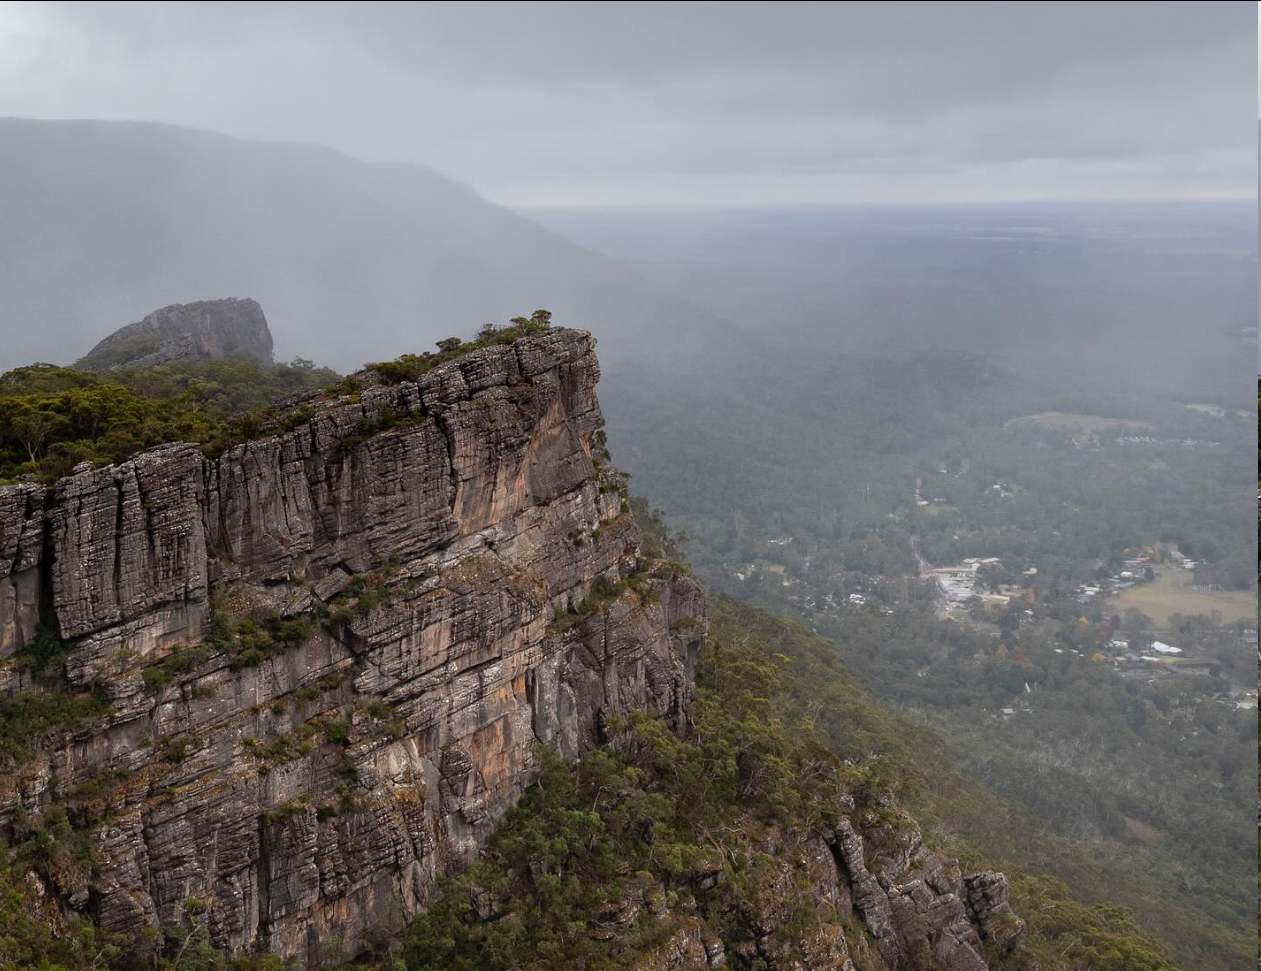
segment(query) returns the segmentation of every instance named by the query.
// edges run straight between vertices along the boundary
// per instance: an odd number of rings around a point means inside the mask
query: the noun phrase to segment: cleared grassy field
[[[1031,424],[1071,431],[1091,433],[1105,431],[1150,431],[1153,426],[1144,422],[1073,413],[1047,412],[1011,419],[1005,423],[1005,427],[1017,424]]]
[[[1163,626],[1172,613],[1209,615],[1214,610],[1219,611],[1224,622],[1229,623],[1241,619],[1256,620],[1258,600],[1255,591],[1229,591],[1201,592],[1188,589],[1193,577],[1189,571],[1170,568],[1160,572],[1154,581],[1122,592],[1109,600],[1110,605],[1119,612],[1132,607],[1139,609]]]

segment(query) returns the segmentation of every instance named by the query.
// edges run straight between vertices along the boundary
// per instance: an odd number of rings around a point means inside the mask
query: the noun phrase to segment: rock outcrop
[[[0,662],[33,645],[42,628],[61,638],[69,684],[105,693],[110,713],[74,731],[50,732],[2,768],[0,836],[37,824],[54,806],[68,814],[83,854],[56,852],[33,878],[64,915],[82,911],[146,948],[172,928],[198,926],[230,952],[272,951],[313,967],[344,955],[367,927],[397,925],[424,906],[434,879],[467,866],[497,820],[535,777],[539,743],[574,756],[598,743],[606,715],[640,710],[675,719],[690,696],[692,663],[705,635],[704,594],[690,577],[644,559],[620,473],[603,464],[594,341],[585,331],[552,330],[477,350],[410,381],[308,402],[295,428],[208,459],[193,445],[165,445],[114,467],[78,470],[48,490],[30,485],[0,487]],[[35,690],[29,668],[6,662],[0,691]],[[224,308],[250,319],[248,302],[199,306],[211,318]],[[164,335],[164,310],[150,329]]]
[[[877,967],[910,971],[987,971],[984,940],[995,932],[1003,952],[1016,947],[1025,929],[1007,903],[1007,881],[1003,874],[986,872],[965,877],[955,860],[943,858],[926,846],[913,822],[898,812],[851,808],[829,837],[773,830],[754,849],[777,863],[770,875],[741,906],[740,923],[745,937],[732,945],[741,967],[761,965],[781,971],[846,971]],[[812,905],[817,916],[808,934],[798,931],[801,904]]]
[[[854,910],[859,914],[876,951],[888,966],[896,968],[940,967],[946,971],[987,971],[982,939],[992,939],[1003,952],[1013,949],[1023,937],[1025,927],[1007,903],[1007,881],[1005,875],[988,871],[964,876],[956,860],[943,858],[925,845],[919,832],[910,821],[897,815],[884,819],[868,810],[857,817],[870,836],[865,841],[849,817],[842,817],[830,842],[840,872],[846,878]]]
[[[736,870],[747,877],[738,887],[718,850],[689,876],[690,889],[668,894],[647,875],[605,913],[590,932],[637,955],[629,965],[637,971],[701,971],[708,968],[763,969],[783,971],[988,971],[987,953],[1007,953],[1022,941],[1025,928],[1007,903],[1007,877],[990,871],[963,876],[957,861],[941,857],[925,846],[913,822],[895,809],[855,808],[849,799],[835,831],[825,835],[756,822],[724,831],[725,852],[744,859]],[[643,914],[651,914],[660,943],[638,952],[634,942]],[[476,919],[493,921],[502,915],[483,907]]]
[[[52,921],[84,912],[146,957],[167,937],[196,929],[230,954],[273,953],[311,970],[346,959],[367,931],[396,929],[428,904],[435,880],[468,867],[502,815],[538,775],[540,745],[577,757],[602,742],[609,715],[645,711],[677,724],[691,695],[693,665],[707,633],[705,595],[678,565],[645,557],[621,474],[604,463],[593,338],[578,330],[546,330],[477,350],[395,385],[368,370],[355,394],[300,394],[280,423],[289,430],[206,458],[195,444],[169,444],[108,468],[81,467],[50,489],[31,484],[0,487],[0,697],[40,695],[39,669],[55,655],[62,690],[108,704],[0,756],[0,838],[43,848],[19,859],[26,883]],[[601,913],[589,933],[624,940],[640,971],[716,968],[986,971],[986,950],[1010,951],[1024,935],[1000,873],[969,874],[927,848],[912,823],[890,806],[859,807],[845,794],[829,832],[752,821],[690,876],[695,894],[669,894],[647,874]],[[483,891],[473,899],[473,920],[502,919],[504,902]],[[744,856],[739,888],[723,855]],[[639,937],[643,914],[661,931],[648,943]]]
[[[273,340],[261,307],[254,299],[227,298],[167,306],[151,313],[138,322],[122,327],[101,341],[86,355],[77,362],[77,366],[97,370],[150,367],[174,361],[203,361],[245,354],[265,363],[272,362]]]

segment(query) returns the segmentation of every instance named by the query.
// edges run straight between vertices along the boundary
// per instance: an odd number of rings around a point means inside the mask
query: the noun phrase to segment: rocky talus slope
[[[398,926],[425,906],[437,878],[468,866],[504,812],[537,776],[540,743],[573,757],[599,744],[608,715],[644,711],[677,724],[691,697],[693,664],[707,634],[704,592],[678,565],[644,557],[621,474],[604,463],[593,338],[579,330],[550,330],[477,350],[401,384],[368,381],[362,392],[294,401],[288,431],[207,458],[192,444],[167,445],[105,469],[80,468],[48,489],[35,483],[0,487],[0,695],[11,706],[50,691],[32,654],[64,664],[62,693],[91,690],[100,703],[85,720],[42,728],[0,756],[0,835],[13,847],[34,833],[56,833],[35,856],[19,857],[32,904],[56,924],[82,913],[150,955],[172,929],[205,931],[215,946],[233,954],[270,952],[311,968],[344,958],[368,928]],[[866,930],[850,941],[890,967],[919,967],[921,941],[931,960],[960,971],[984,969],[982,936],[1010,946],[1020,934],[1000,875],[964,876],[911,835],[883,854],[879,875],[847,820],[830,839],[785,839],[783,880],[808,879]],[[805,965],[776,959],[776,887],[767,887],[760,919],[770,967],[853,967],[840,929]],[[704,967],[729,963],[721,946],[682,935],[668,952],[645,956],[644,968]]]
[[[81,367],[103,370],[125,367],[134,368],[151,367],[175,361],[201,361],[245,354],[267,364],[272,361],[273,339],[261,307],[256,300],[245,298],[226,298],[166,306],[147,315],[142,320],[119,329],[101,341],[78,362]]]

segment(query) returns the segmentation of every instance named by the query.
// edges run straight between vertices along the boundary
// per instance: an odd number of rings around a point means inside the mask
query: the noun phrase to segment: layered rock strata
[[[62,913],[90,912],[104,928],[151,942],[172,928],[204,927],[215,944],[234,953],[272,951],[312,967],[344,956],[367,927],[397,925],[423,907],[434,879],[468,865],[497,819],[535,777],[540,743],[574,756],[598,743],[607,714],[644,710],[675,719],[690,695],[692,663],[705,635],[704,594],[691,578],[644,559],[620,474],[601,463],[594,341],[585,331],[553,330],[473,352],[407,382],[314,402],[291,431],[205,459],[195,445],[166,445],[109,468],[78,470],[48,490],[32,485],[0,487],[0,661],[53,633],[64,643],[66,679],[107,695],[110,713],[75,732],[52,733],[6,765],[0,789],[0,831],[13,833],[56,806],[68,811],[88,858],[57,853],[37,879]],[[37,689],[28,668],[9,662],[0,683],[6,693]]]

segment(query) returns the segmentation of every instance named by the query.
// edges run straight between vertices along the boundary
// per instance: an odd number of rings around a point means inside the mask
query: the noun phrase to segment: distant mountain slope
[[[0,118],[0,334],[0,370],[35,360],[70,362],[111,331],[161,305],[246,293],[266,307],[281,359],[299,350],[321,362],[344,367],[413,350],[483,320],[499,322],[541,306],[554,311],[558,322],[591,328],[601,338],[603,358],[659,350],[665,336],[675,347],[690,335],[704,344],[722,323],[683,300],[660,296],[620,264],[594,254],[475,194],[470,188],[416,165],[365,163],[317,146],[258,143],[164,125],[89,121],[58,122]]]

